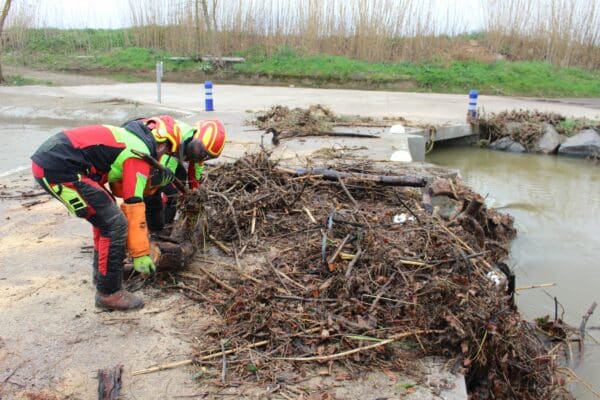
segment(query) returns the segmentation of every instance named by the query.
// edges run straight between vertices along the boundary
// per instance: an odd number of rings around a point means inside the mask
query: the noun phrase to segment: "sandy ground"
[[[151,292],[143,293],[148,305],[141,311],[129,313],[98,312],[93,304],[94,290],[91,283],[91,254],[82,252],[81,248],[90,244],[90,227],[88,223],[68,215],[59,203],[45,196],[25,200],[27,201],[43,200],[41,204],[26,209],[22,200],[2,200],[0,214],[0,247],[2,254],[0,261],[0,378],[0,398],[28,398],[26,394],[41,391],[57,395],[57,398],[87,399],[96,398],[96,370],[125,364],[124,398],[135,399],[168,398],[173,394],[193,394],[195,389],[190,379],[191,370],[185,368],[132,378],[126,377],[132,370],[141,369],[157,363],[184,359],[189,356],[190,346],[187,338],[178,334],[177,326],[184,320],[187,324],[198,326],[204,322],[201,307],[176,294],[165,296]],[[6,179],[1,183],[10,187],[10,193],[31,188],[32,184],[27,172]]]
[[[133,371],[190,358],[193,346],[202,347],[202,334],[213,321],[210,307],[192,301],[175,292],[165,293],[147,286],[140,293],[146,302],[145,309],[124,313],[98,311],[93,304],[94,289],[91,283],[91,255],[84,247],[91,245],[91,228],[88,223],[69,215],[61,204],[45,195],[31,198],[9,198],[24,192],[41,190],[35,186],[28,170],[4,174],[0,171],[0,314],[0,399],[97,399],[97,370],[122,364],[124,368],[122,399],[238,398],[245,399],[270,398],[299,398],[298,393],[325,393],[336,399],[378,399],[386,398],[429,399],[434,398],[465,399],[464,380],[438,371],[444,363],[426,361],[417,369],[424,378],[406,377],[396,373],[363,375],[353,374],[350,381],[338,381],[326,370],[314,370],[319,376],[298,385],[284,397],[277,387],[249,385],[221,387],[212,383],[220,377],[220,367],[197,378],[198,367],[187,366],[146,375],[132,376]],[[3,166],[22,165],[41,140],[38,136],[51,134],[66,127],[86,123],[118,123],[132,117],[165,111],[155,105],[114,98],[107,93],[97,99],[92,96],[82,97],[40,93],[34,87],[25,87],[3,96],[0,105],[0,123],[11,128],[0,133],[8,148],[19,148],[18,152],[6,152]],[[249,145],[255,146],[260,137],[253,133],[232,132],[227,148],[229,158],[239,156]],[[219,114],[229,127],[242,127],[245,114],[239,112]],[[79,77],[58,77],[62,83],[107,83]],[[184,109],[178,115],[192,118]]]

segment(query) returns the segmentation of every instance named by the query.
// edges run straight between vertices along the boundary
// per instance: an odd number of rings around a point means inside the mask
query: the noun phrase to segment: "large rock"
[[[447,220],[452,218],[457,215],[460,210],[460,207],[462,203],[450,197],[445,195],[437,196],[432,198],[432,205],[434,209],[437,209],[438,215]]]
[[[518,153],[527,152],[524,146],[510,138],[511,137],[504,137],[492,143],[491,143],[489,147],[496,150]]]
[[[559,134],[552,125],[546,124],[544,128],[544,134],[540,138],[534,145],[534,151],[539,153],[548,154],[552,154],[556,153],[561,142],[561,138]]]
[[[600,154],[600,134],[593,129],[587,129],[566,140],[559,148],[558,153],[564,155],[578,157],[586,157]]]

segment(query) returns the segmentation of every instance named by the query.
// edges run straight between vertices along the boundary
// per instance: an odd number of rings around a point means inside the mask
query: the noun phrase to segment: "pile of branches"
[[[260,129],[275,131],[279,133],[280,138],[284,138],[298,136],[305,136],[318,135],[325,132],[331,131],[337,120],[337,118],[331,110],[324,106],[317,104],[304,109],[300,108],[289,109],[288,107],[279,105],[271,107],[269,110],[256,116],[256,120],[251,122]]]
[[[565,117],[560,114],[526,110],[511,110],[480,117],[478,121],[481,137],[486,139],[491,143],[504,137],[509,137],[513,140],[520,143],[528,149],[531,149],[536,141],[543,135],[546,123],[555,127],[561,134],[561,122],[565,121]]]
[[[350,116],[343,116],[335,114],[332,110],[325,106],[318,104],[312,105],[307,108],[295,108],[291,109],[285,106],[277,105],[273,106],[266,111],[256,115],[255,119],[248,122],[260,129],[275,134],[275,145],[279,139],[298,137],[328,135],[338,135],[333,129],[334,127],[345,126],[388,127],[396,123],[407,123],[403,118],[385,118],[381,120],[377,120],[370,117]]]
[[[235,356],[228,356],[228,373],[238,379],[283,382],[302,371],[304,365],[338,362],[352,371],[383,367],[409,370],[410,358],[437,354],[453,360],[454,370],[465,373],[472,398],[570,398],[559,382],[555,361],[529,324],[522,321],[511,300],[507,280],[498,264],[508,255],[507,245],[515,234],[511,218],[486,208],[481,198],[457,180],[421,186],[419,178],[396,176],[396,180],[414,187],[390,186],[364,164],[358,170],[348,166],[328,180],[314,170],[281,168],[264,153],[247,156],[218,169],[207,181],[200,192],[186,198],[189,205],[203,204],[205,225],[211,238],[236,255],[238,273],[247,255],[255,260],[252,274],[241,273],[227,277],[227,285],[215,278],[200,289],[223,317],[207,334],[214,340],[216,350],[227,347]],[[440,218],[428,199],[445,187],[456,205],[456,213],[447,219]],[[195,360],[214,359],[199,349]]]

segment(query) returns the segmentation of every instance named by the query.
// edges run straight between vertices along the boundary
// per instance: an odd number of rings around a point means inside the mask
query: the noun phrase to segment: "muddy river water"
[[[485,202],[515,217],[518,235],[512,244],[510,261],[517,275],[517,287],[546,283],[557,283],[554,287],[521,291],[517,297],[518,306],[525,318],[529,319],[548,314],[554,316],[554,296],[563,305],[565,321],[577,326],[593,301],[600,302],[600,166],[588,161],[568,158],[527,154],[512,154],[475,148],[450,147],[434,149],[427,161],[459,170],[461,176],[474,190],[487,197]],[[591,339],[587,339],[584,363],[576,372],[596,388],[600,388],[600,346]],[[588,332],[600,341],[600,307],[589,321],[587,326],[599,328]],[[573,388],[578,399],[594,398],[580,386]]]

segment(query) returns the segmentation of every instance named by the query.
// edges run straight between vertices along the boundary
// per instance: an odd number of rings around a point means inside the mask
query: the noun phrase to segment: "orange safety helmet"
[[[200,162],[205,160],[219,157],[225,145],[226,135],[225,129],[222,123],[217,120],[205,120],[197,122],[195,126],[196,130],[190,141],[186,144],[185,155],[188,161]]]
[[[182,131],[180,126],[171,116],[167,115],[160,115],[162,116],[145,119],[144,122],[151,131],[156,141],[160,143],[168,141],[170,145],[170,153],[178,153],[182,140]]]

